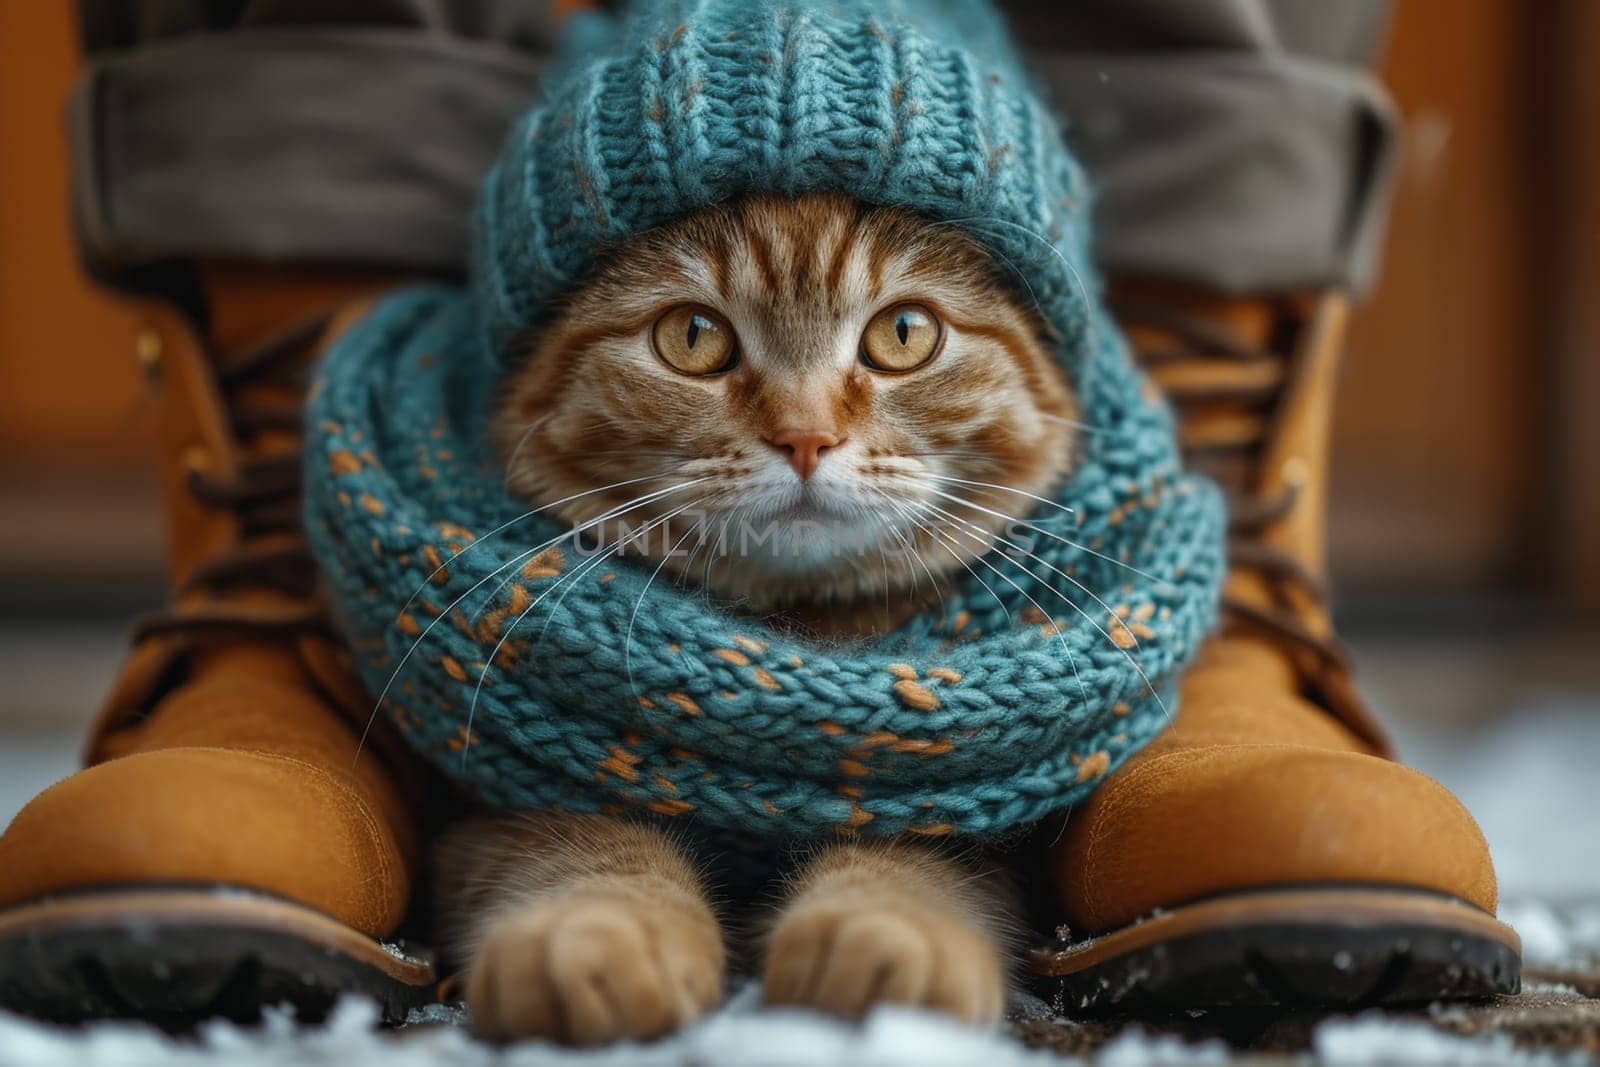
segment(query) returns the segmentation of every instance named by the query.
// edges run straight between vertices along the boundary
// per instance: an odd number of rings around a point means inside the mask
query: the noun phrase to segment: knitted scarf
[[[1169,413],[1138,373],[1093,286],[1083,179],[1049,114],[1032,95],[996,14],[980,2],[637,0],[624,23],[579,26],[587,53],[568,61],[486,180],[470,288],[424,287],[393,294],[343,334],[325,358],[309,405],[306,524],[339,617],[380,710],[417,749],[487,802],[507,809],[646,810],[706,833],[784,842],[852,833],[991,834],[1030,823],[1080,798],[1168,721],[1172,680],[1214,621],[1223,562],[1221,506],[1213,488],[1181,472]],[[1035,513],[1031,556],[993,554],[958,588],[887,636],[846,643],[809,642],[651,576],[655,566],[580,552],[570,527],[508,495],[485,430],[498,383],[549,305],[609,246],[684,213],[752,191],[839,191],[963,227],[1017,273],[1018,294],[1038,302],[1079,399],[1085,429],[1058,504]]]

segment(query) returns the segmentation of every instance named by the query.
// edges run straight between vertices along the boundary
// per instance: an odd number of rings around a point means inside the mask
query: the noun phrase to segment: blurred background
[[[1553,899],[1600,896],[1600,807],[1592,794],[1600,743],[1600,4],[1592,0],[1398,0],[1383,72],[1406,119],[1402,155],[1381,284],[1358,313],[1340,388],[1329,539],[1339,615],[1365,687],[1397,731],[1405,757],[1457,790],[1487,829],[1507,892]],[[137,313],[79,276],[69,234],[63,106],[78,64],[71,4],[0,0],[0,542],[0,825],[34,792],[75,768],[76,747],[122,656],[129,619],[161,604],[162,534],[154,466],[154,409],[144,401]]]

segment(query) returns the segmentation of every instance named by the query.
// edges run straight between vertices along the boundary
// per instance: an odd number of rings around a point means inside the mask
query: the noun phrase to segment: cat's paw
[[[714,918],[642,896],[570,893],[513,910],[493,925],[469,971],[466,996],[476,1030],[498,1041],[538,1038],[574,1045],[598,1045],[621,1039],[652,1039],[674,1031],[718,1003],[722,991],[724,952]]]
[[[922,1006],[974,1023],[997,1019],[1005,999],[1005,983],[999,950],[990,936],[952,915],[888,897],[865,903],[858,899],[799,903],[779,920],[768,942],[764,976],[764,997],[769,1004],[806,1006],[855,1019],[880,1002]]]

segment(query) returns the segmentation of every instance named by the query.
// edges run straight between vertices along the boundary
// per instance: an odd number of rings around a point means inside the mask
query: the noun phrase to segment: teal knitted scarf
[[[426,287],[393,294],[345,332],[326,357],[309,407],[306,524],[344,629],[381,711],[417,749],[487,802],[507,809],[647,810],[711,833],[784,842],[852,833],[990,834],[1029,823],[1080,798],[1167,722],[1170,684],[1214,621],[1223,562],[1221,506],[1213,488],[1181,472],[1169,413],[1138,374],[1093,285],[1083,179],[1048,112],[1034,98],[995,13],[976,2],[637,0],[623,24],[582,23],[583,57],[569,59],[486,181],[470,288]],[[507,494],[486,430],[495,389],[547,307],[609,247],[676,216],[753,191],[838,191],[965,228],[1007,265],[1050,324],[1087,424],[1060,505],[1034,517],[1034,558],[992,556],[965,586],[886,637],[828,646],[776,631],[669,583],[647,584],[652,567],[575,552],[568,528]]]

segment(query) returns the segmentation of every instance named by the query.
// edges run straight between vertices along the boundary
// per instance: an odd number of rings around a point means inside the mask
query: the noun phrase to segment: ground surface
[[[743,989],[713,1015],[672,1039],[655,1044],[576,1053],[533,1042],[499,1050],[473,1040],[461,1010],[436,1006],[397,1031],[378,1030],[376,1005],[354,1000],[343,1002],[325,1025],[303,1027],[279,1011],[254,1028],[212,1022],[190,1037],[172,1038],[141,1024],[107,1023],[76,1030],[56,1029],[0,1013],[0,1067],[34,1067],[300,1063],[395,1067],[429,1064],[586,1065],[648,1065],[652,1067],[822,1067],[839,1064],[885,1067],[1050,1065],[1064,1063],[1133,1064],[1600,1064],[1600,904],[1557,906],[1530,901],[1508,904],[1501,913],[1524,933],[1528,975],[1522,994],[1482,1003],[1440,1005],[1331,1018],[1303,1011],[1197,1012],[1169,1019],[1084,1021],[1065,1018],[1044,1001],[1020,994],[1007,1025],[993,1030],[968,1029],[935,1016],[883,1009],[858,1026],[800,1013],[761,1010],[755,987]]]
[[[934,1016],[883,1009],[858,1026],[800,1014],[757,1011],[752,989],[734,998],[727,1007],[674,1039],[655,1044],[577,1053],[531,1042],[499,1050],[471,1039],[458,1012],[438,1008],[396,1032],[377,1030],[375,1006],[357,1001],[344,1002],[325,1026],[304,1029],[275,1013],[262,1026],[246,1029],[220,1023],[208,1025],[192,1038],[175,1039],[135,1024],[104,1024],[79,1031],[57,1031],[0,1015],[0,1064],[46,1067],[75,1064],[115,1067],[216,1064],[336,1064],[340,1067],[503,1064],[536,1067],[647,1065],[651,1067],[825,1067],[842,1063],[867,1067],[926,1067],[946,1064],[1003,1067],[1080,1063],[1122,1067],[1138,1064],[1301,1064],[1576,1065],[1600,1062],[1600,1003],[1567,986],[1533,983],[1522,995],[1486,1005],[1440,1006],[1418,1012],[1326,1019],[1290,1014],[1246,1020],[1202,1016],[1164,1024],[1078,1023],[1055,1017],[1041,1002],[1021,1006],[1021,1016],[997,1032],[967,1029]]]
[[[1070,1022],[1039,1001],[1019,1001],[1017,1017],[1002,1031],[972,1031],[926,1015],[884,1010],[859,1027],[796,1014],[757,1012],[752,989],[672,1042],[578,1054],[530,1044],[502,1051],[473,1042],[458,1015],[442,1010],[397,1033],[376,1031],[371,1005],[346,1002],[326,1027],[303,1027],[276,1013],[260,1028],[211,1025],[181,1042],[145,1027],[109,1023],[70,1033],[0,1015],[0,1067],[39,1065],[337,1064],[343,1067],[479,1064],[692,1065],[698,1067],[975,1064],[979,1067],[1086,1062],[1110,1065],[1211,1063],[1404,1064],[1600,1063],[1600,822],[1594,795],[1600,756],[1600,659],[1592,636],[1566,635],[1570,650],[1550,636],[1420,639],[1381,633],[1355,636],[1365,684],[1397,728],[1403,756],[1456,791],[1480,820],[1495,856],[1506,898],[1501,914],[1524,938],[1529,977],[1522,995],[1490,1003],[1327,1020],[1291,1011],[1262,1015],[1206,1014],[1141,1022]],[[122,626],[30,625],[0,632],[0,825],[37,790],[75,769],[78,744],[124,649]]]

